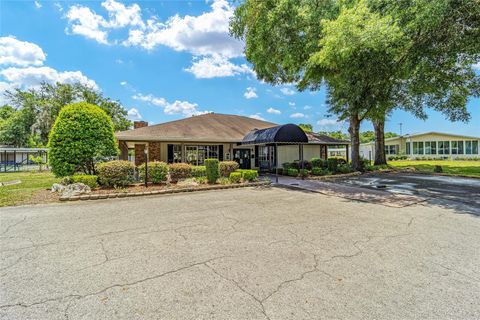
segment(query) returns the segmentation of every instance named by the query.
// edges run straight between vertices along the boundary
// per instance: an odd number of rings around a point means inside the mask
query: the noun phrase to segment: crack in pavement
[[[98,295],[106,292],[111,289],[116,288],[120,288],[128,286],[133,286],[149,281],[153,280],[182,271],[201,265],[205,265],[210,262],[228,257],[230,256],[220,256],[216,257],[202,261],[193,263],[179,268],[167,271],[160,274],[140,279],[135,281],[119,284],[114,284],[92,293],[88,293],[83,295],[77,294],[71,294],[59,297],[46,299],[34,302],[29,304],[22,302],[11,304],[0,305],[0,310],[3,309],[15,307],[20,307],[27,308],[38,305],[44,304],[50,302],[56,302],[67,299],[75,299],[79,300],[84,298]]]
[[[28,216],[24,216],[21,220],[8,226],[7,227],[0,235],[1,236],[2,236],[7,233],[8,233],[9,230],[14,227],[26,221],[27,217]]]
[[[259,299],[253,294],[248,291],[242,287],[241,287],[239,283],[233,279],[227,277],[223,275],[207,263],[205,263],[205,266],[211,270],[214,273],[223,279],[228,281],[232,283],[241,291],[249,296],[256,301],[259,305],[262,313],[265,317],[268,320],[270,320],[270,318],[266,312],[265,308],[263,304],[263,301]]]

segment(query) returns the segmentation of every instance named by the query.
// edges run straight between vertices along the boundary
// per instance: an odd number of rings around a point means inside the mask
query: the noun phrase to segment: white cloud
[[[133,121],[137,120],[141,120],[142,118],[142,117],[139,111],[136,108],[132,108],[128,110],[128,119]]]
[[[8,65],[27,66],[32,65],[37,66],[41,66],[45,60],[46,56],[42,49],[37,45],[33,43],[24,41],[20,41],[11,35],[7,37],[0,37],[0,65]]]
[[[84,36],[87,38],[95,40],[100,43],[104,44],[108,44],[107,35],[108,35],[107,31],[101,29],[109,25],[102,16],[98,15],[87,7],[75,5],[70,7],[66,15],[69,22],[69,28],[66,28],[67,33],[70,33]]]
[[[245,92],[244,95],[245,98],[248,99],[258,98],[258,96],[256,92],[256,88],[252,87],[248,87]]]
[[[228,58],[243,56],[243,43],[229,35],[229,23],[230,19],[233,15],[234,8],[225,0],[216,0],[212,2],[211,11],[203,13],[197,16],[193,16],[187,15],[183,17],[176,15],[171,17],[164,23],[159,22],[157,17],[153,17],[147,20],[146,27],[131,30],[129,38],[123,43],[126,45],[139,45],[147,49],[152,49],[159,45],[163,45],[171,48],[177,51],[187,51],[197,56],[202,55],[211,55],[218,54]]]
[[[289,88],[285,87],[283,88],[280,89],[280,90],[284,95],[288,95],[290,96],[295,94],[295,91]]]
[[[167,105],[167,101],[163,98],[156,97],[150,94],[149,95],[137,94],[132,97],[132,98],[136,100],[138,100],[152,104],[157,106],[164,107]]]
[[[61,4],[57,2],[55,2],[54,5],[60,13],[61,12],[63,11],[63,8]]]
[[[120,81],[120,85],[125,86],[127,85],[127,82],[126,81],[122,81],[121,83]]]
[[[288,102],[289,106],[293,107],[293,106],[297,105],[293,102],[289,102],[289,104]]]
[[[184,69],[193,74],[197,78],[207,78],[224,77],[228,77],[237,75],[242,74],[252,74],[253,72],[246,64],[238,65],[233,64],[231,61],[224,57],[219,55],[215,55],[211,56],[206,56],[196,61],[194,61],[191,67]]]
[[[293,113],[295,114],[291,114],[290,117],[291,118],[305,118],[305,114],[301,113]]]
[[[312,106],[308,105],[305,105],[303,109],[306,110],[308,110],[312,109]]]
[[[79,82],[89,86],[95,89],[98,89],[97,84],[92,80],[88,78],[79,71],[70,71],[60,72],[52,68],[44,66],[45,67],[29,67],[23,68],[11,67],[6,69],[0,70],[0,74],[11,86],[25,89],[37,86],[42,82],[53,83],[59,82],[62,83],[67,83],[71,84]]]
[[[329,119],[325,118],[317,121],[317,123],[319,126],[326,127],[331,126],[335,126],[340,124],[338,120],[336,119]]]
[[[198,111],[198,104],[189,102],[187,101],[183,101],[177,100],[172,103],[170,103],[164,98],[154,96],[150,94],[148,95],[136,94],[131,98],[141,101],[146,102],[153,105],[158,106],[163,108],[165,113],[171,115],[180,114],[186,116],[198,115],[203,114],[211,112],[209,111]]]
[[[42,6],[40,2],[38,1],[34,1],[34,3],[36,8],[41,8]]]
[[[249,117],[255,119],[259,120],[266,121],[261,115],[261,113],[257,113],[255,114],[249,115]]]
[[[271,114],[277,114],[277,115],[281,114],[281,111],[277,109],[275,109],[271,107],[268,109],[267,108],[267,112]]]
[[[122,3],[114,0],[105,0],[101,5],[107,10],[109,18],[108,22],[105,25],[106,28],[120,28],[128,26],[132,26],[145,27],[144,23],[141,16],[141,7],[137,4],[133,4],[130,6],[126,6]]]

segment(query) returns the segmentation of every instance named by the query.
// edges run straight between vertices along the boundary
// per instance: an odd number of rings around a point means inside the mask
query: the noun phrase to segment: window
[[[464,154],[463,141],[452,141],[451,144],[451,153],[454,154]]]
[[[218,149],[218,145],[200,145],[196,146],[186,145],[186,162],[195,165],[203,165],[205,159],[212,158],[218,159],[219,157]]]
[[[435,155],[437,152],[437,145],[436,141],[426,141],[425,144],[425,154],[431,155]]]
[[[182,150],[181,145],[180,145],[176,144],[178,145],[173,145],[173,162],[176,163],[182,162]]]
[[[390,155],[394,155],[398,154],[399,145],[385,145],[385,154]]]
[[[470,154],[478,154],[478,141],[465,141],[465,144],[466,154],[472,155]]]
[[[445,155],[451,154],[450,153],[450,145],[449,141],[438,141],[438,154]]]
[[[258,159],[260,166],[260,167],[264,168],[268,166],[269,168],[273,168],[275,165],[274,151],[274,147],[272,146],[259,146],[258,149]]]
[[[406,154],[411,154],[411,144],[410,142],[406,142]]]
[[[424,154],[424,143],[422,142],[413,142],[413,154]]]

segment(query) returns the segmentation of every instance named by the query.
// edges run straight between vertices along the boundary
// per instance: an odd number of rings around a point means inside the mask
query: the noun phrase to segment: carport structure
[[[264,171],[271,171],[275,168],[276,179],[278,183],[278,167],[284,163],[296,158],[292,153],[298,152],[298,158],[302,169],[304,169],[305,151],[306,147],[309,155],[308,160],[314,157],[323,159],[327,159],[328,155],[328,146],[346,146],[347,161],[348,163],[348,142],[317,134],[304,132],[298,125],[292,124],[285,124],[263,129],[255,129],[248,133],[240,144],[244,146],[254,146],[258,162],[257,167]]]

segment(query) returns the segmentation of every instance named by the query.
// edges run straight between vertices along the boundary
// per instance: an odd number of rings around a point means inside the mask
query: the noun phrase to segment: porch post
[[[348,165],[349,159],[349,146],[347,143],[346,148],[346,161]]]
[[[302,169],[301,177],[303,181],[304,179],[304,170],[303,172],[304,168],[304,144],[302,144],[304,143],[300,144],[300,149],[301,153],[300,151],[301,159],[300,157],[301,165],[301,171]]]
[[[278,185],[278,146],[276,142],[275,145],[275,154],[274,152],[275,160],[275,170],[276,182]]]

